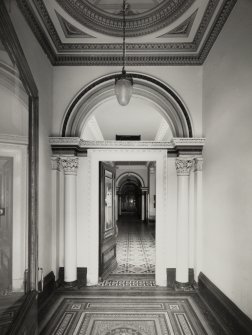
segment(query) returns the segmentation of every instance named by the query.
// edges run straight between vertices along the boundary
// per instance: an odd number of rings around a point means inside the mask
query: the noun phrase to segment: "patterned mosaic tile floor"
[[[136,218],[135,215],[123,215],[118,222],[118,229],[119,233],[117,239],[117,267],[110,275],[107,280],[100,283],[99,286],[116,286],[120,287],[129,286],[138,286],[142,287],[155,286],[155,241],[153,231],[153,229]]]
[[[104,335],[185,335],[224,334],[212,328],[211,324],[206,319],[197,302],[197,295],[171,296],[133,296],[129,297],[123,296],[108,296],[104,297],[90,296],[73,296],[64,294],[55,299],[54,304],[50,304],[50,308],[44,321],[40,326],[40,334],[45,335]]]

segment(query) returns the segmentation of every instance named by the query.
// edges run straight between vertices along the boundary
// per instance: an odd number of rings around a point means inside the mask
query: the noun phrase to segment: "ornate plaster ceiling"
[[[126,22],[127,65],[195,65],[203,63],[237,0],[128,0],[128,6]],[[122,1],[116,0],[18,0],[18,4],[37,38],[53,65],[122,65],[122,15],[121,11]]]

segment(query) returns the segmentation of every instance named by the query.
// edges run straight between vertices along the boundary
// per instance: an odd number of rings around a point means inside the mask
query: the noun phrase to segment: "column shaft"
[[[119,195],[119,215],[121,215],[121,201],[122,203],[121,199],[121,195]]]
[[[65,175],[65,282],[74,282],[77,278],[77,265],[76,260],[77,262],[76,238],[76,181],[76,176],[72,175]]]
[[[141,220],[144,221],[145,219],[145,202],[144,193],[142,193],[142,205]]]
[[[192,160],[184,159],[176,159],[176,166],[178,177],[178,188],[177,192],[178,194],[177,217],[177,253],[176,276],[176,281],[180,283],[184,284],[188,283],[189,279],[189,175],[192,164]]]
[[[62,165],[64,169],[65,175],[65,189],[64,200],[65,206],[64,210],[65,218],[65,255],[64,278],[65,282],[72,282],[76,281],[77,277],[77,222],[76,191],[76,178],[78,163],[78,158],[74,157],[69,157],[62,159]]]
[[[115,220],[118,221],[118,197],[119,199],[118,194],[116,194],[115,199]]]

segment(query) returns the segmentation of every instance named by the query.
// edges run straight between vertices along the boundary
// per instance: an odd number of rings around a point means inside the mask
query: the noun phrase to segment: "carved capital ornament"
[[[192,168],[193,164],[193,159],[177,158],[175,162],[176,166],[177,175],[180,176],[189,176],[191,168]]]
[[[65,175],[75,175],[77,174],[78,164],[78,157],[61,157],[61,162]]]

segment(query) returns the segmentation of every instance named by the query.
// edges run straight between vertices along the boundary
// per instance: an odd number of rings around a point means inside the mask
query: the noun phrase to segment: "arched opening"
[[[116,100],[114,92],[114,84],[115,78],[119,74],[114,74],[105,76],[96,80],[85,87],[74,97],[66,111],[61,128],[61,133],[62,137],[78,137],[86,139],[92,138],[86,128],[88,123],[90,123],[91,132],[95,133],[94,140],[109,140],[114,139],[112,133],[104,133],[104,129],[114,129],[114,131],[127,131],[127,124],[131,125],[131,132],[141,132],[149,127],[149,131],[142,136],[142,140],[168,140],[173,137],[193,137],[193,127],[189,113],[184,103],[177,93],[167,85],[155,78],[145,75],[131,72],[131,74],[134,80],[134,84],[132,100],[126,108],[119,106]],[[141,121],[143,126],[140,127]],[[155,133],[152,132],[155,128]],[[168,130],[165,133],[164,129]]]
[[[141,184],[137,178],[129,173],[121,179],[118,188],[119,188],[119,192],[121,196],[121,213],[123,214],[134,215],[138,217],[140,220],[141,216],[142,207],[141,204]]]
[[[73,137],[77,140],[82,151],[87,153],[87,161],[89,169],[88,183],[92,189],[90,205],[94,199],[99,199],[94,208],[89,207],[90,217],[89,221],[94,223],[88,231],[92,234],[93,241],[97,241],[92,250],[92,264],[87,260],[89,284],[106,281],[110,275],[130,275],[131,267],[138,268],[140,272],[132,271],[133,275],[151,274],[158,285],[166,283],[166,271],[162,263],[162,252],[163,234],[159,234],[164,229],[162,217],[166,209],[162,202],[162,196],[164,203],[167,195],[166,180],[167,148],[175,148],[176,144],[171,138],[182,138],[188,141],[193,135],[193,128],[190,116],[184,103],[177,93],[162,82],[152,77],[136,73],[132,73],[134,80],[134,92],[130,103],[126,108],[118,105],[114,92],[114,86],[115,74],[102,77],[81,90],[70,103],[62,123],[61,131],[62,137]],[[114,209],[115,206],[117,222],[126,233],[128,240],[122,244],[129,245],[129,236],[132,228],[139,227],[138,231],[143,231],[148,224],[152,215],[153,229],[153,238],[157,240],[151,263],[147,270],[142,270],[140,264],[123,265],[116,268],[117,255],[116,250],[117,241],[115,220],[113,218]],[[151,143],[111,143],[115,139],[115,135],[127,135],[131,136],[140,135],[142,142],[146,141]],[[145,165],[145,175],[142,179],[137,177],[137,172]],[[131,214],[137,220],[125,222],[124,214]],[[124,175],[117,173],[119,165],[124,165]],[[117,194],[111,191],[116,180]],[[136,166],[134,170],[129,166],[131,160]],[[154,185],[152,190],[149,194],[150,184]],[[168,143],[153,143],[156,142],[170,142]],[[134,257],[133,261],[141,258]],[[154,150],[158,146],[161,150]],[[70,139],[62,139],[63,142]],[[93,172],[94,178],[90,178]],[[129,254],[135,254],[131,250]],[[123,269],[127,269],[126,273]]]

